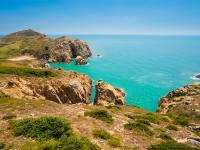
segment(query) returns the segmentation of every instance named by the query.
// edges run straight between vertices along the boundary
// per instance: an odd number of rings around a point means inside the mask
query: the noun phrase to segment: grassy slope
[[[119,141],[121,146],[119,149],[127,149],[131,147],[133,148],[136,147],[140,149],[145,149],[152,144],[159,143],[166,140],[159,134],[164,134],[172,136],[172,138],[176,138],[184,136],[191,133],[190,132],[189,128],[183,127],[177,124],[176,127],[180,130],[176,131],[165,128],[169,125],[173,124],[173,120],[169,118],[167,119],[159,118],[159,124],[154,124],[146,125],[154,134],[151,136],[146,135],[143,130],[132,131],[124,128],[124,124],[131,122],[135,123],[138,122],[138,117],[133,117],[139,115],[145,117],[147,112],[137,108],[128,106],[121,106],[118,108],[109,108],[97,106],[79,105],[60,105],[53,102],[48,101],[17,99],[6,97],[0,97],[0,141],[6,144],[6,149],[21,149],[21,147],[33,146],[38,143],[32,142],[29,138],[17,137],[13,136],[11,132],[8,128],[9,124],[9,120],[1,119],[6,115],[14,115],[19,119],[34,117],[49,116],[65,118],[71,122],[73,128],[78,135],[88,137],[92,142],[97,144],[104,149],[112,149],[112,144],[114,143],[109,143],[109,141],[96,138],[93,134],[94,129],[100,128],[110,133],[111,136],[115,139],[119,139],[118,144],[119,146]],[[109,124],[100,120],[90,117],[84,115],[85,112],[98,109],[99,109],[107,111],[113,118],[113,123]],[[133,118],[129,119],[131,114]],[[152,115],[155,117],[153,113]]]

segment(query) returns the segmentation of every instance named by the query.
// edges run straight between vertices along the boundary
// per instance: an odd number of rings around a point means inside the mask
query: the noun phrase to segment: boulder
[[[76,65],[83,65],[87,64],[87,61],[83,58],[81,56],[77,56],[76,59]]]
[[[96,93],[94,101],[95,106],[96,105],[101,105],[103,106],[111,104],[121,105],[125,105],[125,92],[121,89],[114,87],[109,84],[104,82],[101,80],[99,80],[96,84]]]
[[[199,74],[195,76],[196,78],[200,79],[200,74]]]

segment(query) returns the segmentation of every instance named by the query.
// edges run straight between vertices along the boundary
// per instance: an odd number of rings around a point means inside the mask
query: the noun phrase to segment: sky
[[[25,29],[32,29],[47,34],[131,34],[135,35],[139,34],[156,35],[200,35],[200,0],[0,0],[0,34],[6,34]]]

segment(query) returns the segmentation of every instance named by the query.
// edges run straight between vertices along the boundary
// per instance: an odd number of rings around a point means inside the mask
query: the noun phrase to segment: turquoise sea
[[[127,94],[126,99],[128,105],[135,105],[151,111],[155,111],[158,105],[159,98],[163,96],[173,89],[174,89],[199,80],[191,77],[195,74],[200,72],[200,36],[146,36],[112,35],[73,35],[72,37],[81,39],[87,41],[91,48],[93,55],[92,57],[88,59],[89,64],[85,66],[76,66],[74,62],[70,64],[50,64],[54,68],[61,67],[67,70],[74,70],[78,72],[84,73],[91,77],[94,81],[94,84],[97,80],[101,79],[125,90]],[[101,55],[101,57],[97,57],[97,53]],[[50,36],[54,38],[58,36]],[[94,89],[93,91],[93,98],[94,96]]]

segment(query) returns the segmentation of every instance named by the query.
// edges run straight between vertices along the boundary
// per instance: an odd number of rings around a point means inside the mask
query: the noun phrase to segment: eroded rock
[[[82,74],[78,74],[77,73],[76,78],[54,78],[48,79],[44,78],[22,77],[13,77],[12,80],[13,85],[12,87],[4,86],[4,88],[1,88],[0,91],[1,92],[12,97],[18,98],[39,99],[55,101],[55,102],[63,104],[66,103],[70,104],[79,103],[83,103],[88,104],[90,103],[90,99],[92,87],[92,80],[88,77]],[[6,84],[10,80],[8,79],[3,82],[3,84]]]
[[[96,93],[94,101],[95,106],[96,105],[104,105],[102,106],[112,104],[125,105],[125,93],[122,89],[116,88],[107,83],[106,83],[101,80],[99,80],[96,84]]]
[[[190,115],[196,115],[200,114],[199,110],[200,104],[200,82],[196,82],[196,83],[191,84],[175,90],[169,93],[165,96],[160,99],[159,103],[159,107],[157,111],[163,114],[165,114],[169,112],[173,112],[182,113],[180,112]]]
[[[76,65],[83,65],[87,64],[87,61],[83,58],[81,56],[77,56],[76,59]]]

